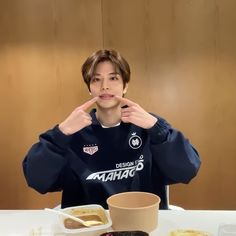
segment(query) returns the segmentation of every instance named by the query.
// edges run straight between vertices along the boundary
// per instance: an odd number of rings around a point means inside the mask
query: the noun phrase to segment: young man
[[[87,85],[92,98],[74,110],[63,122],[41,135],[38,143],[34,144],[23,161],[23,169],[28,185],[32,187],[41,193],[56,191],[62,191],[62,208],[72,206],[86,204],[99,204],[107,208],[106,199],[113,194],[126,191],[145,191],[154,193],[160,196],[161,200],[160,209],[167,209],[166,185],[177,183],[188,183],[197,173],[200,166],[200,160],[197,152],[181,132],[173,128],[162,118],[147,112],[136,103],[123,97],[127,90],[130,77],[130,69],[128,63],[118,52],[111,50],[99,50],[89,57],[82,66],[82,72],[84,80]],[[89,107],[96,103],[97,107],[87,114]]]

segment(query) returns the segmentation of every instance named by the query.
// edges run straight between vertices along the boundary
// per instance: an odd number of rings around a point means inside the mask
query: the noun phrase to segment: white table
[[[227,223],[236,224],[236,211],[200,211],[202,210],[194,211],[188,210],[184,211],[174,210],[159,210],[159,224],[157,229],[149,235],[153,236],[158,235],[163,236],[167,236],[171,230],[180,229],[193,229],[206,231],[212,233],[212,235],[217,236],[218,226],[223,223]],[[40,210],[0,210],[0,236],[50,236],[54,235],[57,236],[64,236],[59,226],[57,221],[57,217],[51,213]]]

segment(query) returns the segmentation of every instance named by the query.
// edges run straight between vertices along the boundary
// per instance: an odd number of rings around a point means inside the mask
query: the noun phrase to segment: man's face
[[[93,97],[94,97],[98,96],[97,105],[101,107],[102,108],[111,108],[119,105],[119,101],[114,97],[116,95],[122,97],[124,93],[126,93],[128,87],[127,83],[124,89],[123,81],[121,75],[116,72],[114,67],[111,62],[107,61],[103,62],[99,63],[96,68],[94,75],[91,80],[90,83],[90,90]]]

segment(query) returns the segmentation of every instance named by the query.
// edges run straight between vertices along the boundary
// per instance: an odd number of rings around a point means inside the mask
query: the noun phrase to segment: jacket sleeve
[[[184,136],[181,132],[177,130],[172,128],[165,120],[160,117],[157,117],[158,119],[157,123],[150,129],[147,131],[150,135],[150,140],[151,150],[155,164],[162,173],[165,184],[182,183],[188,183],[192,178],[196,176],[201,164],[200,158],[196,150]]]
[[[61,181],[60,183],[61,174],[67,163],[66,155],[71,138],[71,136],[67,136],[62,133],[57,126],[43,134],[41,134],[39,138],[39,142],[33,145],[27,154],[23,162],[23,169],[26,180],[29,186],[41,193],[45,193],[51,191],[57,191],[61,190]]]

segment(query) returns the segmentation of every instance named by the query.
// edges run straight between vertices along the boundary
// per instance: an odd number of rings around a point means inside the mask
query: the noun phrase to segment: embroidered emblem
[[[96,145],[94,146],[87,146],[83,147],[83,152],[88,154],[91,155],[92,155],[98,151],[98,146]]]
[[[142,139],[137,135],[135,134],[137,133],[132,133],[130,138],[129,141],[129,145],[132,149],[136,149],[140,148],[140,147],[142,144]]]

